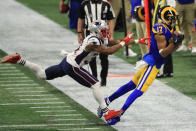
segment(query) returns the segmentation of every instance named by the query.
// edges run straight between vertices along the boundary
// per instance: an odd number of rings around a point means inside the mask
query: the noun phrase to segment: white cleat
[[[177,52],[184,51],[188,51],[189,49],[187,46],[183,45],[182,45],[176,50]]]
[[[196,47],[192,47],[192,52],[190,53],[196,53]]]
[[[133,57],[137,56],[137,53],[133,52],[133,50],[129,48],[128,51],[129,57]],[[124,51],[124,56],[126,56],[126,51]]]

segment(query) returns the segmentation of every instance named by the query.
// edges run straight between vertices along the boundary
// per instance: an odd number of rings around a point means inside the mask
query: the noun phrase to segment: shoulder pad
[[[155,24],[152,29],[153,33],[156,34],[166,34],[167,30],[165,26],[159,23],[157,24]]]
[[[94,36],[92,36],[88,39],[89,40],[87,41],[89,45],[90,43],[94,45],[101,45],[101,41],[98,37]]]

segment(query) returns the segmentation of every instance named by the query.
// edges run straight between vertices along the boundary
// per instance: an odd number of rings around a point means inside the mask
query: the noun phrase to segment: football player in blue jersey
[[[100,90],[100,85],[98,80],[82,67],[84,65],[89,63],[92,58],[97,56],[99,52],[100,53],[108,54],[112,54],[117,51],[122,47],[125,45],[129,44],[133,44],[137,42],[144,44],[145,44],[145,42],[146,38],[141,39],[136,41],[132,40],[133,38],[133,33],[129,33],[122,41],[120,40],[116,40],[108,41],[109,35],[109,30],[107,25],[105,21],[101,20],[95,20],[90,26],[90,30],[91,34],[85,38],[83,42],[76,50],[71,53],[70,53],[62,60],[60,64],[55,65],[51,66],[44,70],[40,66],[29,61],[21,58],[20,54],[18,54],[8,55],[2,58],[1,62],[4,63],[10,63],[19,64],[24,66],[32,70],[39,78],[47,80],[50,80],[67,75],[71,77],[76,81],[82,85],[87,87],[92,88],[93,94],[95,98],[99,104],[103,112],[107,114],[111,110],[108,110],[107,106],[105,103],[104,98]],[[111,45],[112,46],[107,46],[107,45]]]
[[[122,116],[134,101],[144,93],[152,83],[155,79],[157,74],[158,73],[161,66],[164,62],[165,61],[165,57],[175,51],[179,46],[184,38],[183,34],[178,31],[175,31],[175,25],[177,18],[178,20],[178,15],[177,11],[173,8],[169,6],[165,6],[159,10],[159,17],[161,21],[161,22],[156,24],[152,29],[151,38],[150,49],[149,53],[146,54],[141,61],[136,64],[136,68],[139,68],[138,72],[135,75],[131,81],[124,85],[119,88],[118,90],[108,97],[104,99],[107,106],[108,105],[113,101],[123,95],[132,90],[134,91],[128,96],[128,97],[121,109],[118,111],[114,111],[104,116],[107,121],[108,126],[109,125],[113,125],[120,121],[120,116]],[[102,117],[102,111],[99,107],[98,109],[98,113],[99,117]]]

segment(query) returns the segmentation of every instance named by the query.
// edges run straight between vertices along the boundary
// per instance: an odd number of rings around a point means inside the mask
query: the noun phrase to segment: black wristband
[[[84,33],[82,32],[76,32],[79,33]]]

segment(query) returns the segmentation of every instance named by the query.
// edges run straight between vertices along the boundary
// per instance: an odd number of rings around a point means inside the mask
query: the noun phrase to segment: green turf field
[[[16,65],[12,64],[0,64],[0,111],[0,131],[14,131],[19,130],[32,131],[30,130],[37,131],[46,130],[50,131],[59,130],[86,130],[93,131],[97,130],[102,131],[113,131],[114,129],[107,125],[100,119],[95,115],[77,103],[61,92],[44,80],[40,80],[32,73],[27,69],[21,66]],[[0,58],[6,54],[0,50]]]
[[[196,74],[196,54],[191,54],[190,50],[189,52],[183,52],[175,53],[173,54],[174,72],[174,77],[172,78],[165,78],[159,79],[162,81],[172,87],[176,89],[186,95],[194,99],[196,99],[196,80],[195,82]],[[66,28],[69,29],[69,24],[68,26],[69,21],[68,16],[67,14],[60,14],[58,11],[59,4],[57,0],[47,0],[47,2],[43,0],[44,1],[38,0],[16,0],[37,11],[43,15],[44,15],[50,19],[61,25]],[[140,50],[138,45],[133,45],[133,50],[139,54],[140,55],[136,57],[126,58],[123,54],[123,49],[122,49],[115,54],[120,57],[126,61],[132,64],[135,64],[138,59],[141,55]],[[116,39],[121,38],[125,35],[121,32],[115,32],[114,37]]]

